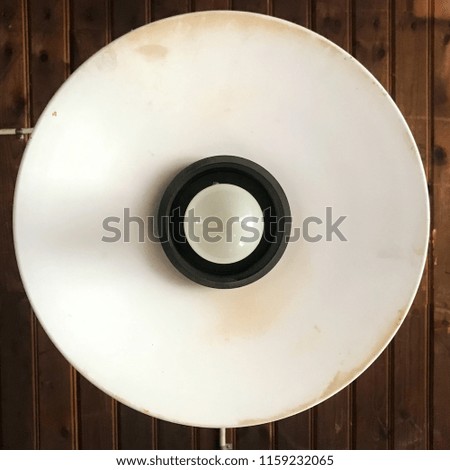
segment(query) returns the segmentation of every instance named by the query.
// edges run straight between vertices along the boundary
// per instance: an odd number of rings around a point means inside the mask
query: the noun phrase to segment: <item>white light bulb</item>
[[[230,184],[215,184],[200,191],[190,202],[185,212],[184,229],[188,242],[194,251],[200,256],[210,262],[221,264],[228,264],[237,262],[242,260],[251,254],[259,244],[264,230],[264,225],[262,209],[256,199],[246,190],[236,185]]]

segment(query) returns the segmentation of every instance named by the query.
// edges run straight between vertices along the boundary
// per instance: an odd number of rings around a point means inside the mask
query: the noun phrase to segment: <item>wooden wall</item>
[[[356,381],[340,393],[311,410],[275,423],[229,431],[230,438],[237,449],[450,449],[450,161],[450,0],[81,0],[0,0],[0,129],[32,127],[53,93],[80,64],[109,41],[145,23],[184,12],[211,9],[247,10],[281,17],[315,30],[346,49],[371,70],[396,100],[412,129],[419,146],[428,177],[432,208],[432,241],[425,273],[412,309],[397,336],[380,358]],[[13,247],[11,222],[13,191],[18,168],[27,138],[20,135],[0,135],[0,443],[4,449],[112,449],[205,449],[218,447],[218,431],[185,427],[144,416],[116,402],[90,384],[65,361],[52,344],[34,317],[18,274]]]

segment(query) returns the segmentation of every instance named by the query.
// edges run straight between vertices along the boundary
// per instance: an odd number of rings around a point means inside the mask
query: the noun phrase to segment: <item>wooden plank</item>
[[[428,425],[427,400],[428,394],[428,336],[429,314],[427,307],[429,276],[426,268],[419,290],[409,313],[395,338],[394,345],[393,422],[393,448],[398,449],[425,449],[428,445],[427,429]],[[394,92],[396,101],[410,126],[421,153],[424,164],[428,169],[427,130],[426,116],[427,112],[427,42],[427,26],[425,18],[419,18],[414,15],[412,2],[405,0],[396,1],[395,22],[396,27],[395,34],[395,75]]]
[[[45,0],[38,3],[32,1],[29,5],[30,61],[31,99],[31,125],[33,126],[49,100],[66,78],[68,73],[68,66],[66,50],[66,6],[64,0],[53,1]],[[74,424],[72,420],[71,379],[72,372],[71,367],[53,345],[40,325],[36,322],[36,340],[37,356],[36,360],[38,381],[39,421],[39,447],[45,449],[69,449],[73,447],[74,435]]]
[[[50,99],[68,76],[69,69],[66,37],[68,33],[65,20],[66,16],[66,0],[44,0],[39,2],[29,2],[29,8],[30,62],[31,96],[31,125],[33,126]]]
[[[172,16],[189,12],[191,7],[190,0],[151,0],[151,20],[154,21],[166,18]]]
[[[219,449],[220,439],[220,433],[219,429],[202,428],[198,428],[195,430],[196,436],[196,449],[205,450],[215,450]]]
[[[108,0],[97,1],[93,0],[79,0],[71,2],[70,21],[70,57],[71,71],[73,71],[108,42],[110,38]]]
[[[147,23],[149,19],[149,14],[147,2],[146,0],[127,0],[126,2],[122,0],[112,0],[111,7],[111,39],[115,39],[126,33]]]
[[[219,429],[203,428],[195,428],[193,432],[194,434],[194,438],[193,447],[202,450],[214,450],[219,449],[220,438],[219,433],[220,433]],[[192,3],[192,11],[224,10],[230,9],[230,0],[194,0]]]
[[[353,423],[354,428],[352,446],[361,449],[389,449],[390,425],[389,413],[390,383],[390,352],[388,347],[369,369],[356,380],[353,390]],[[376,0],[369,2],[362,0],[355,0],[354,5],[353,15],[354,21],[353,31],[354,37],[354,55],[380,82],[385,88],[389,88],[390,84],[389,66],[390,62],[390,16],[388,0]]]
[[[119,438],[118,447],[121,449],[137,450],[142,449],[154,449],[156,446],[156,430],[155,432],[156,419],[150,417],[119,403],[118,408],[118,416]]]
[[[300,449],[310,449],[313,444],[312,436],[314,432],[313,414],[311,410],[310,410],[276,422],[275,427],[273,447],[277,449],[289,450]],[[307,0],[273,0],[273,5],[272,12],[274,16],[287,20],[305,27],[310,27],[310,2]]]
[[[166,450],[194,449],[196,447],[195,442],[195,435],[194,428],[180,425],[158,419],[157,426],[157,449]]]
[[[230,8],[230,4],[231,0],[193,0],[192,11],[221,10],[226,10]]]
[[[270,13],[270,5],[268,9],[270,1],[264,0],[231,0],[231,9],[241,11],[246,11],[258,13]]]
[[[274,440],[272,435],[273,431],[273,426],[270,424],[261,425],[239,428],[235,430],[235,448],[239,450],[261,450],[270,449]]]
[[[158,420],[156,424],[156,443],[158,449],[192,449],[196,447],[196,433],[194,428],[179,425],[162,420]],[[154,21],[175,15],[189,12],[191,5],[189,0],[151,0],[151,20]]]
[[[21,282],[14,253],[12,226],[12,205],[15,181],[26,141],[15,136],[0,136],[0,248],[0,299],[0,448],[5,449],[31,449],[36,447],[38,441],[36,421],[37,415],[35,396],[34,365],[32,357],[34,339],[32,313]],[[23,8],[23,2],[16,0],[4,0],[0,5],[0,128],[17,128],[29,125],[27,98],[28,86],[25,80],[27,69],[26,12]]]
[[[316,407],[313,411],[315,428],[312,436],[313,446],[319,449],[344,449],[352,447],[352,413],[353,409],[352,396],[352,387],[348,387]],[[347,50],[351,51],[353,44],[352,32],[350,28],[352,13],[349,9],[349,2],[345,0],[338,0],[331,2],[324,0],[316,0],[314,11],[310,12],[314,29],[319,33]]]
[[[0,136],[0,264],[1,268],[0,273],[0,449],[33,449],[37,442],[35,431],[35,415],[32,376],[33,378],[32,349],[32,312],[21,282],[14,254],[12,230],[12,205],[14,186],[21,157],[26,142],[15,136]],[[6,86],[7,82],[3,76],[3,89],[8,90]]]
[[[25,13],[22,9],[23,2],[19,0],[2,0],[0,7],[0,123],[0,128],[16,128],[25,126],[27,97],[25,93],[26,86],[24,80],[26,73],[24,51],[25,43],[24,39],[25,35],[24,25],[25,19]]]
[[[351,32],[352,18],[352,13],[349,8],[352,2],[348,0],[337,0],[333,1],[325,0],[317,0],[313,3],[315,6],[315,10],[311,12],[311,16],[314,20],[313,29],[333,42],[346,50],[351,52],[352,48],[352,36]]]
[[[78,441],[81,449],[110,449],[116,447],[117,443],[116,412],[116,402],[96,388],[85,379],[78,375],[76,382],[77,386],[78,400]],[[110,38],[109,4],[107,0],[100,1],[88,0],[79,0],[70,3],[70,64],[71,72],[107,43]]]
[[[274,448],[286,450],[311,449],[313,445],[313,441],[312,437],[313,431],[313,425],[311,421],[314,414],[309,410],[279,421],[275,423],[276,427],[275,440]]]
[[[119,403],[117,407],[118,435],[118,447],[121,449],[153,449],[155,438],[154,433],[155,419]],[[125,2],[122,0],[112,0],[111,7],[111,39],[114,40],[122,35],[147,23],[149,19],[148,3],[144,0],[132,0]]]
[[[100,450],[112,449],[116,447],[114,431],[115,410],[114,412],[115,403],[110,397],[102,392],[82,376],[78,375],[79,420],[79,449]]]
[[[449,212],[450,208],[450,23],[446,15],[450,15],[447,9],[441,12],[436,9],[434,23],[434,33],[433,37],[434,47],[430,52],[435,61],[430,63],[430,76],[434,78],[434,135],[432,140],[433,148],[432,154],[433,158],[433,217],[434,221],[433,236],[433,272],[434,336],[433,405],[433,445],[435,449],[450,449],[450,402],[449,398],[450,382],[450,226]],[[444,4],[450,8],[447,0]]]
[[[309,27],[309,21],[308,23],[309,13],[309,0],[273,0],[272,14],[276,17],[287,20],[305,27]]]
[[[274,434],[273,425],[269,424],[264,425],[247,427],[235,429],[234,432],[233,438],[237,449],[270,449],[273,445],[273,436]],[[232,0],[231,7],[233,10],[246,11],[265,14],[271,13],[271,2],[264,0]]]

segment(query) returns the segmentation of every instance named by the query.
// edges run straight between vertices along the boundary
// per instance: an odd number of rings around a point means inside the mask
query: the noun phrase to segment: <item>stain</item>
[[[421,247],[417,248],[413,248],[415,249],[413,251],[415,255],[422,257],[426,252],[428,248],[426,246],[425,251],[424,253],[424,249]]]
[[[446,164],[447,160],[447,154],[445,150],[442,146],[435,146],[433,150],[433,159],[435,164],[439,166]]]
[[[48,53],[45,51],[41,51],[39,55],[39,58],[40,62],[44,63],[48,61]]]
[[[64,439],[68,439],[69,438],[71,434],[68,428],[64,426],[63,425],[60,429],[60,434]]]
[[[378,17],[374,19],[372,24],[374,29],[377,30],[378,30],[380,25],[380,21]]]
[[[52,116],[56,117],[57,115],[57,111],[53,111],[55,112],[52,112]]]
[[[51,19],[52,15],[52,13],[50,9],[49,8],[45,8],[43,12],[45,14],[43,15],[45,20],[47,20]]]
[[[239,421],[235,427],[243,427],[259,425],[265,423],[276,421],[287,417],[292,416],[302,411],[312,407],[315,403],[315,401],[311,401],[306,404],[300,408],[297,407],[288,409],[285,412],[277,414],[267,418],[266,417],[259,419],[246,419]]]
[[[4,55],[8,60],[12,57],[13,53],[13,49],[10,43],[8,42],[6,42],[4,46]]]
[[[386,55],[386,51],[384,47],[382,46],[381,46],[375,49],[375,56],[377,60],[382,60]]]
[[[271,32],[285,34],[289,31],[298,36],[309,35],[309,31],[294,24],[280,19],[276,19],[264,15],[252,14],[251,15],[246,12],[234,12],[221,10],[223,11],[198,12],[187,15],[180,15],[167,18],[157,22],[146,25],[132,31],[122,39],[137,46],[147,44],[151,36],[152,41],[159,39],[162,41],[168,36],[167,22],[172,23],[171,28],[171,34],[175,35],[180,33],[185,34],[187,33],[203,35],[205,30],[213,29],[225,29],[229,30],[233,27],[250,31],[250,29],[261,30],[267,33]],[[329,46],[328,41],[323,38],[323,46]],[[224,18],[228,20],[224,22]]]
[[[331,32],[336,35],[341,31],[342,27],[342,23],[340,19],[331,17],[330,16],[326,16],[323,21],[324,30],[325,29]]]
[[[82,15],[84,19],[88,22],[93,22],[98,17],[98,13],[96,8],[91,6],[84,11]]]
[[[299,291],[307,284],[310,271],[306,263],[298,261],[301,250],[297,249],[290,250],[289,246],[278,264],[268,274],[254,283],[240,288],[213,291],[209,294],[216,305],[216,310],[218,314],[218,320],[213,332],[208,332],[208,338],[213,340],[218,336],[227,341],[234,338],[248,338],[262,335],[284,316],[290,313],[289,305],[294,301],[299,302]],[[285,273],[295,272],[292,263],[302,266],[302,272],[297,276],[290,276]],[[281,274],[276,273],[279,269]]]
[[[443,39],[443,45],[446,46],[450,43],[450,34],[446,34]]]
[[[157,44],[147,44],[149,45],[144,45],[137,48],[137,51],[142,54],[148,58],[155,59],[162,59],[166,56],[168,52],[167,48],[161,45]]]

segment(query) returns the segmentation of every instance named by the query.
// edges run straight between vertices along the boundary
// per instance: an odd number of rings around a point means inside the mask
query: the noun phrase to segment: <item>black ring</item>
[[[247,159],[234,156],[214,156],[202,159],[190,165],[177,174],[165,191],[159,206],[158,219],[158,234],[164,250],[171,263],[184,275],[197,283],[214,288],[236,288],[252,283],[267,274],[278,262],[287,246],[291,225],[291,217],[289,205],[285,193],[274,177],[261,166]],[[192,248],[186,238],[183,225],[184,214],[193,197],[202,190],[216,183],[225,183],[237,185],[248,191],[259,203],[264,215],[264,232],[259,243],[253,252],[240,261],[228,264],[213,263],[199,256]]]

